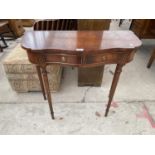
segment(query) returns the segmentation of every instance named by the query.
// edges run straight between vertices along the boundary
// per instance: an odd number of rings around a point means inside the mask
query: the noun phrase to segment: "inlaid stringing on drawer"
[[[75,55],[67,55],[59,54],[61,55],[57,54],[59,55],[48,55],[46,58],[46,59],[48,62],[59,63],[70,64],[68,63],[74,64],[78,64],[80,61],[80,57]]]
[[[103,63],[101,62],[106,63],[115,63],[119,61],[119,55],[117,54],[100,54],[96,55],[91,55],[86,58],[86,64],[95,63]]]

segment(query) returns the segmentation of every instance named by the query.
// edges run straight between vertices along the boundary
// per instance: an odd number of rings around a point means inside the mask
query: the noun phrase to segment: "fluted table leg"
[[[46,95],[43,81],[41,72],[41,68],[38,66],[36,66],[37,71],[40,83],[43,95],[44,99],[45,101],[46,99]]]
[[[45,66],[43,67],[42,68],[42,74],[44,82],[45,88],[45,89],[47,96],[48,101],[51,114],[53,120],[54,118],[54,113],[52,103],[51,95],[50,91],[48,78],[46,68],[46,66]]]
[[[122,71],[122,69],[123,65],[121,64],[117,64],[115,71],[115,72],[112,83],[111,88],[109,94],[109,99],[105,114],[105,118],[107,116],[111,105],[111,103],[113,99],[113,98],[116,88],[120,75],[120,74]]]

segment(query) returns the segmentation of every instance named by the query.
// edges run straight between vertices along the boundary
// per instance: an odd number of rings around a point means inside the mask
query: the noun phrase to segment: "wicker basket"
[[[39,80],[37,74],[35,65],[30,63],[28,60],[27,54],[26,54],[25,50],[21,48],[20,44],[18,44],[10,53],[5,59],[3,62],[3,64],[6,74],[11,85],[12,89],[18,92],[40,91],[41,91]],[[60,86],[61,80],[62,71],[62,67],[59,65],[50,65],[47,67],[49,82],[51,91],[54,92],[58,91]]]

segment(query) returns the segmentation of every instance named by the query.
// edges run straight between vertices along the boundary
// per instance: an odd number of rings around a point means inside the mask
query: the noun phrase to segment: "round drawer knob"
[[[105,61],[106,59],[106,57],[104,56],[102,56],[102,60]]]
[[[61,57],[61,59],[64,63],[66,60],[66,59],[63,55],[63,57]]]

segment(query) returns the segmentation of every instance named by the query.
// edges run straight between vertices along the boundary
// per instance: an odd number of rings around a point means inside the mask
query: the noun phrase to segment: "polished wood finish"
[[[54,115],[49,87],[47,74],[46,70],[46,66],[50,64],[58,64],[70,66],[81,67],[93,67],[102,65],[107,64],[117,64],[117,65],[110,92],[109,95],[109,100],[105,116],[107,116],[114,94],[120,74],[121,70],[122,70],[122,66],[131,61],[132,61],[137,48],[141,45],[141,41],[135,36],[133,32],[129,31],[29,31],[25,33],[22,42],[22,46],[27,52],[30,61],[40,67],[42,70],[43,84],[44,89],[47,96],[52,117],[54,120]]]
[[[136,46],[137,48],[140,43],[141,45],[141,41],[136,37],[132,31],[26,31],[24,35],[22,41],[22,46],[26,48],[26,49],[30,49],[33,50],[33,53],[42,53],[44,49],[44,53],[48,53],[52,51],[53,54],[77,54],[99,54],[103,54],[110,49],[112,49],[116,52],[114,53],[118,53],[122,50],[127,49],[132,49]],[[103,53],[102,50],[106,50]]]

